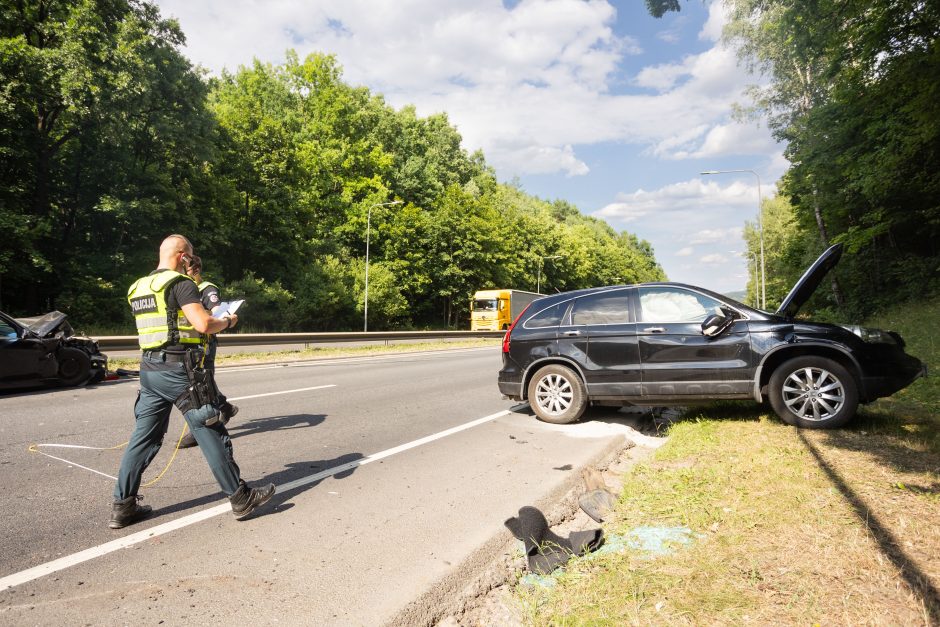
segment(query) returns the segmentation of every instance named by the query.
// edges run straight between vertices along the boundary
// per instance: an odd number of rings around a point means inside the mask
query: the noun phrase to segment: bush
[[[224,300],[228,301],[242,299],[246,301],[239,311],[240,320],[238,327],[242,332],[283,332],[289,330],[289,313],[294,296],[277,281],[270,283],[256,277],[249,270],[242,279],[221,288]]]

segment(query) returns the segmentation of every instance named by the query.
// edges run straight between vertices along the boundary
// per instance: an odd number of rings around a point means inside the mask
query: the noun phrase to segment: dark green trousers
[[[203,362],[204,369],[212,374],[214,381],[215,363],[215,358],[217,350],[218,341],[215,335],[211,336],[208,344]],[[225,404],[227,402],[227,398],[216,385],[216,390],[219,396],[219,402],[220,406]]]
[[[122,500],[138,493],[143,473],[161,448],[175,400],[189,385],[184,363],[168,362],[144,356],[141,361],[140,390],[135,406],[135,427],[123,456],[114,491],[114,500]],[[225,426],[220,423],[207,427],[204,421],[218,413],[219,409],[211,404],[185,412],[184,417],[223,492],[227,495],[233,494],[239,487],[240,471],[234,460],[232,443]]]

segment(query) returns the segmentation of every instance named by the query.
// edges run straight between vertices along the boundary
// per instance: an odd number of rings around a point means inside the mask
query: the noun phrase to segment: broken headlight
[[[870,343],[901,344],[900,337],[895,333],[878,329],[868,328],[857,325],[844,325],[845,328],[859,337],[865,342]]]

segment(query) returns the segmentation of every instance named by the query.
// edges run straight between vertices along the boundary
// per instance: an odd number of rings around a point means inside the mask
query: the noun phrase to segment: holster
[[[202,407],[208,404],[217,404],[219,399],[218,392],[212,373],[204,369],[201,365],[202,352],[197,350],[190,350],[184,362],[189,383],[188,388],[178,396],[174,403],[184,414],[188,411]]]

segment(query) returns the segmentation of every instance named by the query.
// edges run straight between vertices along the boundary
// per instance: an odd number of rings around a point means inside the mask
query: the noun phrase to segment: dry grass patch
[[[829,433],[799,431],[757,414],[743,420],[690,419],[672,426],[670,440],[651,461],[640,465],[625,479],[618,520],[607,526],[607,534],[622,534],[641,525],[686,526],[701,535],[691,547],[676,547],[671,555],[652,559],[636,551],[580,562],[570,567],[553,590],[527,589],[521,595],[531,624],[595,625],[646,624],[929,624],[940,616],[929,594],[940,584],[937,568],[940,533],[936,528],[936,498],[929,489],[899,488],[899,484],[929,488],[936,479],[937,457],[930,451],[899,465],[888,464],[878,452],[886,443],[857,431]]]

